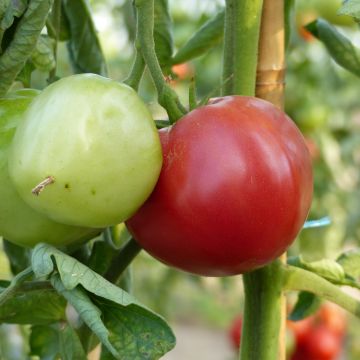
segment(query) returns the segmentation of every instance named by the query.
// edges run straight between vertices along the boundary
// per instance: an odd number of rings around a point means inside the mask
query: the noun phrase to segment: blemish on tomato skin
[[[96,190],[94,189],[92,189],[91,192],[92,195],[96,195]]]
[[[66,189],[70,189],[70,184],[69,183],[65,183],[64,188]]]

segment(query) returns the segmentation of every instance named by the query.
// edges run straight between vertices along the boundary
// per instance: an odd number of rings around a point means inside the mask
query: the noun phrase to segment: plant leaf
[[[169,10],[168,0],[154,0],[154,33],[155,49],[158,60],[161,67],[167,73],[171,70],[166,68],[171,64],[171,59],[173,51],[173,42],[172,25],[172,21]]]
[[[48,325],[50,326],[33,326],[31,329],[30,341],[31,355],[40,357],[41,360],[56,360],[60,358],[63,360],[87,360],[86,354],[82,346],[79,338],[76,332],[66,323]]]
[[[360,22],[360,2],[357,0],[345,0],[342,5],[338,12],[339,15],[347,15],[352,17],[358,22]]]
[[[222,40],[224,32],[224,22],[225,12],[226,11],[222,10],[213,18],[204,23],[196,33],[179,49],[173,58],[172,63],[175,64],[183,63],[201,55],[220,43]]]
[[[3,249],[5,252],[7,256],[10,263],[10,267],[12,272],[14,275],[20,272],[26,268],[29,267],[30,263],[30,250],[26,248],[16,245],[4,239],[3,240]]]
[[[346,273],[356,279],[360,277],[360,250],[352,250],[342,254],[338,257],[337,261],[343,268]]]
[[[54,49],[54,40],[46,35],[41,35],[38,39],[36,46],[31,56],[31,60],[35,67],[41,71],[48,72],[55,68],[56,62],[53,49]]]
[[[75,1],[71,0],[63,0],[63,9],[69,25],[70,37],[68,44],[68,48],[71,62],[76,73],[94,73],[106,76],[107,72],[105,60],[92,18],[90,8],[86,0],[79,0]]]
[[[87,325],[97,334],[99,338],[111,353],[119,359],[157,359],[173,348],[175,344],[175,338],[170,328],[161,317],[144,306],[132,296],[108,281],[75,259],[46,244],[39,244],[34,249],[32,255],[32,267],[35,275],[39,277],[51,275],[51,279],[54,286],[74,307]],[[118,324],[110,314],[116,314],[117,319],[121,319],[122,323]]]
[[[340,284],[346,280],[345,272],[343,268],[339,263],[334,260],[328,259],[323,259],[318,261],[308,262],[304,261],[301,256],[296,257],[288,259],[288,263],[294,266],[300,267],[307,270],[315,273],[332,282]]]
[[[0,96],[2,96],[6,93],[32,53],[37,43],[40,33],[43,28],[53,0],[30,0],[27,8],[17,25],[13,39],[0,58]]]
[[[321,301],[317,296],[311,293],[302,291],[304,292],[299,293],[297,302],[296,303],[291,313],[288,317],[290,320],[294,321],[298,321],[303,319],[311,315],[316,312],[319,308]]]
[[[360,53],[359,49],[354,46],[349,39],[348,39],[343,35],[333,26],[328,22],[322,19],[317,19],[306,26],[306,29],[312,33],[316,37],[325,45],[329,53],[334,60],[338,64],[345,69],[356,75],[360,77]]]
[[[28,288],[26,292],[16,292],[14,296],[5,302],[0,308],[0,323],[34,324],[46,324],[65,319],[65,311],[66,301],[55,291],[51,287],[38,289],[35,285],[39,283],[29,283],[30,289]],[[33,289],[30,288],[34,285]]]

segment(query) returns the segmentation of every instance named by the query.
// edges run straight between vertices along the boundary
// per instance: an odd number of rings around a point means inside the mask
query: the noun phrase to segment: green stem
[[[253,96],[255,94],[257,61],[258,57],[258,47],[260,30],[261,16],[263,1],[261,0],[240,0],[234,1],[233,18],[233,38],[234,44],[233,67],[234,76],[233,79],[233,94]]]
[[[157,90],[159,103],[167,110],[170,122],[173,123],[184,115],[184,112],[177,95],[168,85],[164,77],[156,55],[153,35],[154,25],[154,0],[135,0],[135,4],[137,11],[137,34],[138,38],[137,43],[137,47],[138,51],[141,51],[143,58],[149,70]]]
[[[13,278],[9,286],[4,290],[0,293],[0,306],[2,305],[14,295],[18,289],[28,278],[32,276],[33,272],[31,267],[28,267]]]
[[[119,251],[118,255],[113,259],[104,277],[111,282],[116,283],[123,273],[131,263],[141,250],[141,248],[135,240],[132,238],[123,245]]]
[[[233,42],[234,34],[233,30],[234,26],[234,20],[233,13],[235,5],[236,0],[226,0],[225,17],[224,35],[223,70],[223,95],[228,95],[233,94],[233,84],[232,79],[233,75],[234,51],[234,40]]]
[[[283,289],[289,291],[295,290],[298,291],[305,291],[313,293],[318,296],[334,303],[340,306],[360,318],[360,302],[344,292],[337,286],[313,272],[298,267],[287,265],[282,265],[283,281]]]
[[[244,288],[245,292],[245,301],[243,325],[240,354],[240,359],[248,360],[252,359],[257,360],[279,360],[279,339],[278,335],[281,327],[281,309],[282,303],[281,299],[282,287],[282,281],[281,265],[279,261],[275,262],[261,269],[243,275]]]
[[[145,66],[145,64],[142,56],[140,51],[136,50],[135,59],[131,69],[130,73],[126,79],[123,82],[131,87],[136,91],[137,91],[144,72]]]

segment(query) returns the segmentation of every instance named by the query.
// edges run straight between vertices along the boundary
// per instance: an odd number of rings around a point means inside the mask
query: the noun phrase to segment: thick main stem
[[[280,265],[277,261],[263,268],[244,275],[243,278],[245,293],[245,303],[240,355],[240,359],[245,360],[255,359],[268,360],[279,360],[280,349],[279,344],[278,337],[281,327],[280,315],[282,304],[281,298],[282,290],[282,274]]]

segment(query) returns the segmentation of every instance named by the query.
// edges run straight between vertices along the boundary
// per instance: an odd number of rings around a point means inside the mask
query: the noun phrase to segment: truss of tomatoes
[[[302,227],[308,213],[312,196],[312,174],[311,159],[303,137],[290,118],[270,103],[253,97],[231,96],[214,99],[208,104],[188,113],[174,125],[158,132],[146,106],[134,91],[125,85],[93,74],[83,74],[62,79],[51,85],[24,106],[20,119],[4,118],[6,130],[9,122],[15,129],[0,152],[3,158],[2,174],[6,176],[7,186],[12,186],[20,208],[25,207],[36,216],[46,220],[47,229],[43,235],[39,226],[37,236],[13,233],[0,226],[0,234],[21,245],[33,246],[39,241],[47,241],[59,246],[76,241],[105,227],[125,221],[130,231],[141,246],[153,256],[166,264],[188,272],[208,276],[223,276],[243,273],[263,266],[276,258],[289,247]],[[62,231],[50,238],[52,223],[65,231],[70,230],[76,234],[67,239]],[[22,222],[21,218],[13,215],[21,212],[13,208],[8,214],[13,224]],[[11,204],[9,199],[1,204]]]

